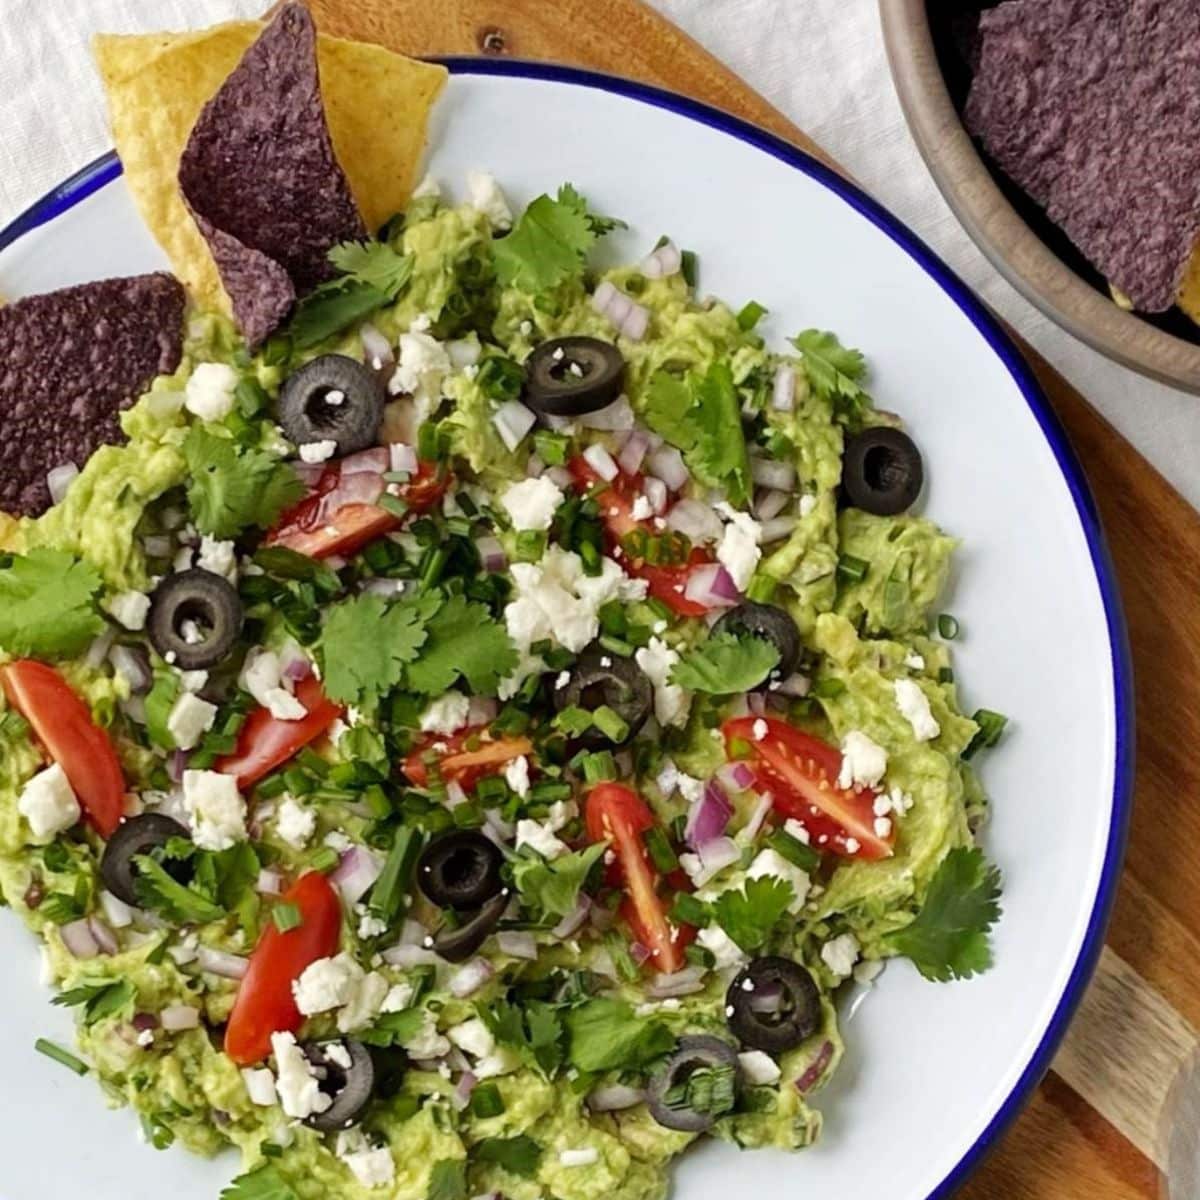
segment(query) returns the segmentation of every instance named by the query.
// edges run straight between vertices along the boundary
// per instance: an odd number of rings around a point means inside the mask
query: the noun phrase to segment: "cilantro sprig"
[[[762,684],[779,661],[779,650],[764,638],[727,632],[709,638],[684,654],[674,666],[670,682],[692,691],[719,695],[746,692]]]
[[[61,993],[52,1000],[52,1004],[67,1007],[82,1006],[82,1023],[88,1028],[104,1019],[123,1013],[131,1008],[136,994],[134,986],[127,980],[102,979],[84,982],[75,987]]]
[[[747,880],[743,889],[732,889],[721,893],[712,906],[716,921],[739,947],[747,953],[757,951],[766,943],[774,929],[786,913],[796,894],[790,882],[769,875]]]
[[[517,857],[511,864],[513,879],[524,905],[546,920],[562,918],[574,911],[580,891],[593,867],[602,857],[608,847],[608,842],[597,842],[580,851],[562,855],[553,861],[546,861],[538,857]]]
[[[15,556],[0,572],[0,647],[12,655],[45,658],[76,656],[104,628],[104,622],[96,607],[96,597],[102,587],[101,577],[93,566],[61,550],[35,548],[25,556]]]
[[[676,1040],[665,1024],[655,1019],[638,1017],[631,1005],[622,1001],[599,996],[568,1012],[565,1019],[569,1038],[569,1057],[572,1064],[582,1071],[631,1070],[643,1068],[671,1051]]]
[[[276,1168],[269,1164],[265,1164],[237,1178],[220,1194],[220,1200],[298,1200],[296,1192],[279,1174]]]
[[[809,328],[790,340],[802,355],[802,365],[810,387],[819,398],[833,402],[835,415],[850,423],[857,422],[872,405],[871,397],[861,384],[867,371],[865,359],[859,350],[843,346],[834,333]]]

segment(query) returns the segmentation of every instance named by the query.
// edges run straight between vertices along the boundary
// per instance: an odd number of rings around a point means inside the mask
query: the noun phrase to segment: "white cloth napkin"
[[[1108,361],[1054,326],[1004,281],[971,242],[940,196],[905,126],[887,67],[876,0],[649,0],[656,7],[711,50],[831,152],[870,191],[930,243],[988,303],[1016,327],[1196,505],[1200,507],[1200,471],[1195,470],[1195,447],[1200,446],[1200,399],[1156,384]],[[0,134],[0,226],[59,181],[109,147],[103,102],[87,48],[94,31],[126,32],[203,26],[220,20],[261,14],[267,0],[0,0],[0,74],[4,95]]]

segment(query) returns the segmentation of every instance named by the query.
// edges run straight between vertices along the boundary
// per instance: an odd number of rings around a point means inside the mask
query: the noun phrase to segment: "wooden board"
[[[1137,801],[1127,866],[1104,959],[1066,1043],[1030,1106],[962,1194],[972,1200],[1148,1200],[1158,1196],[1159,1119],[1179,1065],[1196,1050],[1200,1013],[1200,803],[1200,757],[1192,750],[1200,741],[1200,607],[1192,597],[1200,572],[1200,516],[1065,380],[1031,350],[1026,352],[1086,467],[1106,525],[1124,594],[1136,669],[1139,731]],[[699,98],[763,126],[832,164],[830,157],[722,64],[638,0],[309,0],[320,26],[329,33],[375,41],[414,55],[495,54],[567,62],[649,81]]]

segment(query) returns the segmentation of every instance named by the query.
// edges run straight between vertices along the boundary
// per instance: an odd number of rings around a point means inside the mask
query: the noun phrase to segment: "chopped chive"
[[[681,251],[681,272],[686,282],[690,288],[695,288],[698,278],[698,259],[696,253],[686,249]]]
[[[437,423],[425,422],[420,426],[418,431],[417,450],[418,458],[423,461],[431,462],[438,459],[440,441]]]
[[[955,681],[954,671],[948,667],[944,667],[939,669],[937,678],[939,683],[949,684]]]
[[[660,599],[656,597],[651,597],[645,602],[658,619],[670,621],[674,619],[674,613],[670,606]]]
[[[763,316],[767,314],[768,310],[758,302],[751,300],[737,314],[737,322],[740,329],[746,332],[753,330]]]
[[[306,795],[313,790],[313,781],[306,770],[298,766],[292,766],[282,773],[286,791],[290,792],[293,796]]]
[[[582,771],[586,782],[590,784],[618,779],[618,773],[613,755],[608,751],[600,751],[586,755],[582,762]]]
[[[424,591],[436,585],[440,580],[447,564],[449,557],[449,551],[444,547],[431,547],[427,557],[422,566],[419,578],[420,590]]]
[[[280,773],[268,777],[258,784],[255,790],[258,797],[264,800],[276,798],[288,790],[285,778]]]
[[[516,559],[523,562],[538,562],[545,553],[547,542],[547,536],[544,531],[536,530],[523,530],[516,535],[515,542]]]
[[[279,931],[285,933],[298,927],[302,920],[300,911],[297,905],[290,903],[282,903],[274,906],[271,916],[274,924]]]
[[[399,518],[405,517],[408,513],[409,509],[407,504],[404,500],[386,491],[376,501],[377,506]]]
[[[307,863],[312,870],[324,874],[334,869],[339,864],[339,854],[331,847],[323,846],[308,856]]]
[[[386,921],[392,921],[398,914],[422,844],[421,834],[416,830],[401,826],[395,832],[392,846],[382,871],[371,890],[368,903],[372,912]]]
[[[820,864],[821,858],[818,852],[780,828],[774,831],[768,839],[768,846],[776,851],[782,858],[806,871],[812,871]]]
[[[90,1068],[82,1060],[56,1044],[44,1038],[38,1038],[34,1045],[36,1051],[53,1060],[80,1076],[87,1074]]]
[[[635,647],[631,642],[608,634],[601,636],[598,640],[602,647],[618,657],[627,658],[632,657]]]
[[[997,744],[1009,720],[1002,714],[988,709],[978,709],[973,715],[972,719],[979,727],[978,731],[961,755],[964,760],[970,760],[980,749],[991,748]]]
[[[538,428],[534,435],[534,450],[547,466],[561,466],[566,463],[569,444],[569,439],[562,434]]]
[[[659,826],[652,826],[644,833],[644,840],[646,847],[655,866],[661,873],[668,874],[679,866],[678,858],[664,831]]]
[[[533,785],[529,794],[530,800],[536,804],[549,804],[570,799],[572,792],[571,785],[562,780],[543,780]]]
[[[617,712],[607,705],[602,705],[591,714],[592,723],[615,744],[621,744],[629,735],[629,725]]]
[[[672,920],[678,923],[701,927],[706,926],[710,919],[710,912],[708,906],[689,893],[682,892],[677,894],[669,914]]]
[[[952,614],[944,613],[937,616],[937,629],[941,637],[947,640],[954,640],[960,633],[960,623]]]
[[[838,577],[855,582],[862,581],[866,576],[870,566],[869,562],[855,556],[846,554],[839,557],[837,569]]]
[[[479,780],[475,788],[475,793],[480,802],[486,805],[493,802],[501,802],[507,797],[509,790],[507,783],[500,776],[489,776]]]

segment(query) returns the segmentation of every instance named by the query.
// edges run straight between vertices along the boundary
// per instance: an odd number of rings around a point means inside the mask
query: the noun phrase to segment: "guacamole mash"
[[[822,1130],[818,1095],[843,1056],[838,1000],[902,955],[932,981],[966,977],[987,967],[999,882],[974,842],[988,807],[972,766],[1005,723],[995,712],[962,713],[949,651],[958,623],[939,606],[956,542],[912,507],[923,469],[916,445],[870,403],[863,357],[817,329],[799,333],[784,354],[766,344],[761,305],[730,306],[697,290],[697,257],[665,239],[636,265],[596,273],[587,253],[615,225],[567,185],[514,216],[496,179],[477,174],[457,206],[429,183],[379,237],[331,253],[337,278],[300,303],[289,324],[251,355],[225,316],[193,308],[180,369],[157,380],[122,419],[126,441],[97,451],[46,515],[5,524],[0,576],[0,894],[40,941],[53,1001],[78,1013],[78,1046],[38,1043],[50,1060],[97,1080],[106,1103],[132,1108],[150,1145],[242,1155],[230,1200],[455,1200],[489,1194],[520,1200],[656,1200],[667,1192],[669,1162],[704,1135],[744,1147],[805,1148]]]

